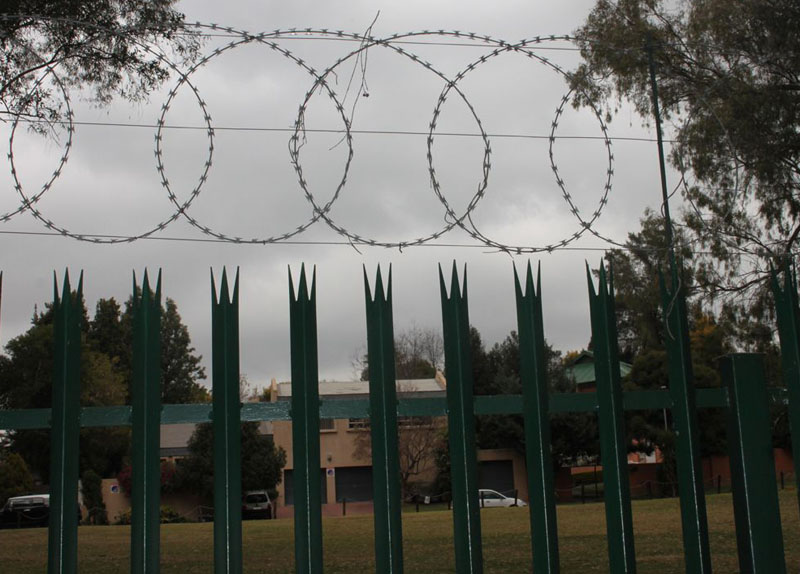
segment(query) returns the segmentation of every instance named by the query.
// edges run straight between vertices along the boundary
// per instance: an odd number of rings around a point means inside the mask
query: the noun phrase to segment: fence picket
[[[625,431],[614,303],[613,276],[610,267],[607,281],[605,268],[601,265],[599,273],[599,286],[596,294],[590,270],[587,265],[590,295],[590,309],[595,361],[595,373],[597,388],[598,412],[607,528],[610,570],[615,573],[635,573],[636,569],[627,457],[627,443]]]
[[[523,392],[524,423],[529,492],[538,494],[529,496],[529,503],[534,573],[556,574],[560,571],[551,448],[549,409],[549,392],[546,371],[547,362],[544,339],[540,272],[538,273],[535,289],[530,263],[527,268],[524,295],[517,272],[514,268],[520,362],[520,376]]]
[[[368,344],[370,423],[372,455],[376,574],[402,574],[403,569],[400,476],[398,448],[397,413],[397,399],[392,304],[391,273],[390,269],[385,293],[379,267],[372,299],[368,280],[364,269]]]
[[[295,539],[296,574],[321,574],[323,570],[322,545],[320,456],[320,431],[315,282],[315,271],[312,277],[310,294],[308,289],[305,270],[302,266],[296,299],[290,270],[289,277],[290,299],[291,377],[291,412],[292,420]]]
[[[671,259],[670,274],[671,287],[667,287],[664,277],[660,276],[662,304],[666,336],[665,340],[668,362],[670,392],[673,404],[671,411],[675,433],[678,482],[680,494],[682,530],[686,572],[692,574],[710,574],[711,565],[706,506],[698,434],[694,377],[692,367],[684,289],[679,279],[680,269],[673,255]]]
[[[161,351],[160,337],[161,315],[161,275],[159,271],[155,293],[150,288],[147,272],[145,271],[141,290],[137,289],[134,275],[133,297],[133,351],[131,392],[132,396],[132,423],[131,562],[131,574],[155,574],[159,572],[160,546],[160,469]]]
[[[788,392],[788,404],[790,428],[792,436],[796,437],[800,435],[800,307],[798,303],[797,278],[793,268],[787,263],[783,269],[784,283],[782,287],[777,274],[774,270],[772,276],[772,291],[775,302],[775,307],[781,346],[781,361],[783,380]],[[798,502],[800,506],[800,440],[796,439],[792,441],[795,475],[797,490]]]
[[[83,277],[73,294],[67,273],[61,293],[54,281],[54,355],[52,408],[0,411],[0,430],[51,428],[51,490],[48,541],[48,574],[77,573],[77,525],[74,502],[78,486],[78,440],[80,427],[133,426],[133,492],[132,496],[131,571],[142,574],[159,571],[159,424],[214,422],[214,572],[240,574],[242,570],[240,421],[292,420],[296,571],[300,574],[319,574],[323,572],[321,502],[320,418],[372,418],[376,572],[401,574],[403,567],[397,416],[448,416],[452,480],[455,558],[458,573],[482,574],[483,564],[474,416],[524,413],[534,573],[558,573],[559,559],[548,415],[558,412],[599,412],[610,570],[614,572],[636,572],[623,410],[672,409],[676,438],[686,572],[710,572],[704,492],[698,460],[696,408],[723,407],[728,410],[733,495],[740,569],[754,574],[786,572],[768,404],[788,404],[793,433],[800,427],[800,311],[795,275],[787,267],[782,286],[773,272],[773,288],[781,338],[785,388],[766,388],[761,356],[741,354],[727,356],[722,363],[723,389],[694,389],[684,298],[674,265],[669,286],[661,279],[671,390],[621,392],[615,321],[613,275],[601,266],[597,293],[587,266],[597,393],[549,393],[546,380],[540,274],[534,284],[530,263],[523,284],[514,268],[523,395],[473,397],[466,273],[460,289],[454,262],[449,295],[441,267],[439,273],[448,386],[446,398],[397,398],[394,356],[391,269],[385,286],[378,268],[373,296],[364,270],[370,373],[370,401],[344,399],[319,401],[315,275],[309,288],[303,266],[296,295],[289,272],[292,403],[239,404],[238,272],[231,294],[224,269],[218,298],[212,272],[213,405],[160,405],[160,274],[153,293],[146,271],[140,293],[134,281],[132,406],[80,407],[80,359]]]
[[[230,296],[226,271],[223,269],[220,292],[218,300],[212,272],[212,376],[213,430],[214,494],[214,568],[216,574],[240,574],[242,570],[241,479],[241,438],[238,318],[238,270]]]
[[[457,270],[454,261],[449,298],[441,266],[439,271],[447,384],[446,391],[448,411],[448,427],[450,452],[456,570],[459,574],[481,574],[483,570],[482,545],[478,493],[473,394],[473,378],[471,370],[466,268],[464,272],[463,288],[459,289]]]
[[[781,574],[786,572],[771,432],[769,409],[764,376],[763,357],[753,354],[735,354],[724,357],[721,362],[722,379],[728,389],[729,401],[729,429],[728,434],[735,522],[740,571],[755,574]]]
[[[80,404],[81,389],[80,384],[82,297],[83,276],[81,272],[77,290],[74,295],[70,289],[69,272],[65,272],[62,295],[59,300],[57,282],[54,276],[54,298],[53,303],[54,325],[54,353],[51,422],[50,500],[48,538],[48,574],[75,574],[77,570],[77,506],[79,458]]]

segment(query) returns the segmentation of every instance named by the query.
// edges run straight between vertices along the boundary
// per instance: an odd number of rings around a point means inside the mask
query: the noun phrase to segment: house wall
[[[102,479],[102,494],[109,522],[113,524],[123,512],[131,508],[130,498],[126,495],[115,478]],[[189,521],[199,520],[199,509],[201,505],[201,497],[188,493],[177,493],[161,495],[161,506],[170,506]]]

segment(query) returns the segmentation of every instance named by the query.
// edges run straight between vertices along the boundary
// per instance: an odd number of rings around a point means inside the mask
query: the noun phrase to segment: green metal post
[[[448,415],[449,445],[450,449],[456,571],[460,574],[479,574],[483,572],[483,562],[481,542],[480,511],[478,496],[477,469],[473,393],[473,377],[471,368],[466,267],[464,273],[463,290],[459,289],[457,270],[454,261],[449,299],[441,265],[439,271],[447,384],[446,390]]]
[[[520,356],[520,375],[523,393],[523,406],[530,507],[530,516],[532,539],[533,573],[555,574],[560,572],[550,432],[549,403],[549,392],[546,371],[547,363],[543,325],[540,270],[537,274],[535,289],[530,263],[528,263],[524,294],[516,269],[514,271]]]
[[[294,471],[295,561],[297,574],[321,574],[323,570],[321,505],[319,396],[315,283],[315,271],[312,278],[310,295],[308,289],[304,265],[301,269],[297,298],[289,269],[290,307],[291,376],[291,407]]]
[[[661,293],[666,335],[665,339],[668,361],[670,393],[673,403],[672,412],[676,438],[677,465],[686,573],[707,574],[711,572],[711,564],[707,520],[698,432],[695,390],[690,351],[689,332],[685,300],[685,292],[679,279],[680,268],[671,254],[670,278],[671,288],[667,287],[664,277],[660,276]]]
[[[59,300],[57,282],[54,277],[54,357],[51,424],[50,497],[48,544],[48,574],[75,574],[77,570],[77,514],[79,459],[81,334],[83,277],[81,273],[77,290],[73,295],[71,290],[68,272],[65,272],[62,295]]]
[[[364,275],[367,326],[372,456],[376,574],[399,574],[403,572],[400,476],[398,449],[397,406],[391,279],[391,266],[385,293],[379,267],[376,276],[374,299],[370,295],[370,288],[365,268]]]
[[[238,269],[231,298],[225,269],[223,269],[219,300],[217,294],[212,271],[212,375],[214,487],[214,565],[216,574],[240,574],[242,570],[241,487],[241,440],[239,350],[238,307]]]
[[[798,297],[796,275],[788,263],[784,267],[784,280],[782,288],[776,272],[772,272],[772,289],[775,302],[777,320],[780,337],[782,373],[784,382],[788,393],[788,407],[790,427],[793,440],[793,448],[795,476],[797,487],[798,504],[800,504],[800,305],[798,305]]]
[[[754,574],[781,574],[786,572],[774,458],[772,447],[768,399],[766,390],[762,356],[754,354],[735,354],[723,358],[721,363],[722,379],[728,389],[729,403],[729,422],[728,437],[739,565],[741,571]]]
[[[610,267],[607,281],[605,267],[600,266],[598,292],[595,293],[592,277],[587,264],[587,274],[589,283],[592,336],[594,345],[595,367],[599,411],[598,416],[600,435],[610,571],[616,573],[635,573],[636,568],[630,495],[625,428],[615,316],[613,277]]]
[[[161,349],[160,334],[161,312],[161,275],[159,271],[155,293],[151,291],[146,270],[141,290],[137,288],[135,275],[133,289],[133,367],[131,392],[132,396],[132,459],[131,574],[154,574],[159,572],[160,544],[160,481]]]

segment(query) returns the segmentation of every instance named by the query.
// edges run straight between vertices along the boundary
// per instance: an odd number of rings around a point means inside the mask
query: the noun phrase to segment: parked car
[[[518,506],[522,507],[527,506],[526,502],[519,498],[509,497],[494,490],[488,489],[479,489],[479,500],[483,508],[484,507],[505,507]]]
[[[41,526],[47,526],[49,517],[49,494],[42,494],[38,495],[28,495],[8,498],[0,512],[0,528],[9,528]]]
[[[16,528],[25,527],[48,526],[50,511],[50,494],[36,494],[13,497],[9,498],[0,511],[0,528]],[[79,523],[82,517],[79,504],[77,510],[77,522]]]
[[[272,518],[272,503],[266,490],[246,491],[243,497],[242,512],[242,518],[245,519],[257,518],[268,519]]]

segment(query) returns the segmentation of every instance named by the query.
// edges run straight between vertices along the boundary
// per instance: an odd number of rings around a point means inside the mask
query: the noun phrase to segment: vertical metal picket
[[[48,574],[75,574],[77,570],[77,518],[79,461],[81,333],[83,276],[81,272],[77,290],[74,296],[70,288],[69,273],[65,272],[62,295],[59,300],[57,281],[54,274],[54,297],[53,306],[54,328],[54,354],[51,423],[50,500],[48,536]]]
[[[473,394],[473,379],[471,366],[467,293],[467,277],[465,268],[463,282],[463,290],[459,288],[456,265],[454,261],[449,299],[441,265],[439,271],[447,383],[446,393],[447,397],[449,444],[450,449],[456,571],[460,574],[479,574],[483,572],[482,547],[478,493]]]
[[[379,267],[376,276],[374,298],[370,296],[369,281],[364,267],[368,349],[371,443],[372,453],[376,574],[401,574],[403,570],[400,476],[398,449],[397,402],[392,301],[391,266],[385,293]]]
[[[793,268],[787,263],[783,269],[784,280],[782,288],[776,271],[772,271],[772,288],[780,337],[781,353],[782,376],[789,395],[789,403],[788,408],[791,433],[793,438],[793,453],[798,502],[800,505],[800,307],[798,303],[797,280]]]
[[[676,440],[677,467],[686,572],[692,574],[710,574],[711,566],[707,518],[699,443],[694,380],[691,359],[685,293],[679,278],[680,269],[673,254],[670,258],[670,273],[671,287],[667,287],[664,277],[660,274],[660,284],[666,336],[665,340],[668,362],[670,392],[673,404],[672,411]]]
[[[289,269],[290,307],[291,376],[291,412],[294,468],[293,473],[295,532],[295,558],[297,574],[321,574],[323,570],[321,504],[319,399],[315,283],[315,270],[312,277],[311,290],[309,294],[304,266],[302,265],[297,296]]]
[[[212,377],[214,487],[214,566],[216,574],[240,574],[242,570],[241,482],[241,416],[239,363],[238,294],[238,269],[231,298],[229,291],[226,272],[223,268],[219,299],[218,299],[212,271]]]
[[[161,275],[159,271],[155,293],[151,291],[147,271],[145,271],[141,291],[137,288],[135,274],[133,289],[133,355],[131,392],[132,396],[132,448],[131,539],[131,574],[154,574],[159,572],[160,546],[160,478],[161,350],[160,335],[161,313]]]
[[[534,573],[556,574],[560,571],[551,447],[549,409],[549,391],[546,373],[547,359],[545,353],[541,291],[540,269],[538,275],[535,289],[529,261],[527,268],[524,294],[515,267],[514,271],[520,356],[520,376],[523,393],[523,409],[530,506],[530,516]]]
[[[594,284],[587,264],[587,273],[590,295],[590,309],[594,349],[601,450],[610,570],[615,573],[635,573],[636,568],[626,442],[614,304],[613,275],[610,266],[607,281],[605,267],[600,264],[598,292],[594,291]]]
[[[737,543],[740,571],[755,574],[780,574],[786,572],[774,458],[772,447],[770,419],[762,356],[754,354],[734,354],[721,359],[722,382],[728,387],[729,411],[729,425],[728,436]]]

